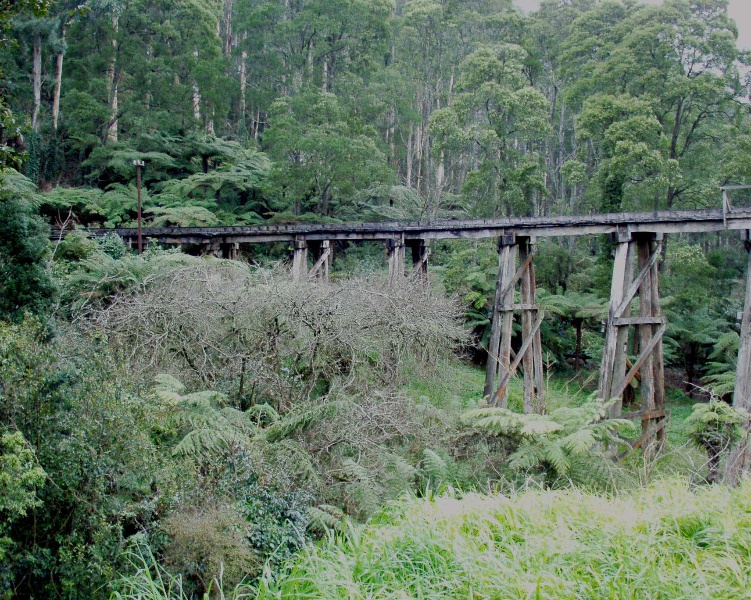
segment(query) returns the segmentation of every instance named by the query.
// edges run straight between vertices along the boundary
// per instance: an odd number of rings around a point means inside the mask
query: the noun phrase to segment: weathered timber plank
[[[643,232],[672,233],[751,229],[751,209],[733,209],[725,215],[721,209],[682,211],[661,211],[645,213],[615,213],[573,216],[543,217],[527,217],[487,220],[467,220],[402,223],[396,222],[366,223],[272,225],[227,227],[143,228],[143,237],[152,237],[163,243],[191,243],[221,237],[224,243],[258,243],[274,241],[289,241],[300,235],[311,240],[380,240],[392,238],[397,234],[404,235],[405,239],[442,239],[487,238],[507,234],[544,237],[586,235],[619,232],[638,233]],[[87,229],[93,235],[103,235],[113,231],[122,237],[136,237],[136,228],[113,229]]]
[[[633,317],[623,317],[614,319],[613,324],[617,326],[642,325],[659,325],[665,322],[664,317],[658,316],[637,316]]]

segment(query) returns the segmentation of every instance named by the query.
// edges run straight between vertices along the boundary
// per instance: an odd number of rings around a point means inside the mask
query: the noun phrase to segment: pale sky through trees
[[[739,30],[739,36],[738,43],[739,47],[746,49],[751,48],[751,0],[729,0],[729,14],[735,20]],[[526,12],[536,10],[539,6],[540,0],[514,0],[515,4]],[[659,4],[663,0],[640,0],[644,3],[649,4]]]

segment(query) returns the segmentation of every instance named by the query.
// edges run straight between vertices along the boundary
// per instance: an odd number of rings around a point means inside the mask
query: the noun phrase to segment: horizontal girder
[[[197,244],[215,241],[226,243],[261,243],[290,241],[302,238],[309,240],[382,240],[400,237],[407,239],[472,239],[505,236],[531,236],[540,237],[577,236],[597,234],[670,233],[688,233],[751,229],[751,209],[737,209],[727,212],[717,209],[683,211],[660,211],[644,213],[615,213],[578,216],[526,217],[485,220],[446,220],[429,222],[407,222],[271,225],[222,227],[179,227],[143,228],[143,236],[167,244]],[[113,231],[124,238],[137,238],[137,228],[118,228],[114,229],[87,229],[92,235],[103,235]],[[60,233],[53,230],[53,236]]]

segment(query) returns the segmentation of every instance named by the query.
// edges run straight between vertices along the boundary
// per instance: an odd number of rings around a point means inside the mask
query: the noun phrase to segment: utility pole
[[[143,160],[136,159],[132,163],[136,166],[137,178],[137,234],[138,254],[141,255],[143,251],[142,228],[142,207],[141,184],[141,168],[145,164]]]

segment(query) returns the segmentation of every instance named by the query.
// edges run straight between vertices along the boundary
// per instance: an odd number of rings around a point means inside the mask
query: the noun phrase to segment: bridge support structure
[[[641,418],[642,436],[631,446],[636,447],[646,447],[654,441],[661,447],[666,439],[665,425],[664,366],[662,340],[667,325],[661,314],[658,280],[658,264],[661,248],[661,234],[619,232],[613,235],[616,245],[608,315],[605,325],[605,340],[600,372],[599,397],[613,401],[610,417]],[[622,415],[624,393],[637,377],[640,383],[641,399],[641,411]],[[633,364],[627,359],[631,327],[635,328],[635,346],[637,354]],[[638,295],[639,315],[631,315],[632,304]],[[635,266],[638,272],[634,277]]]
[[[490,406],[508,407],[508,385],[521,364],[523,370],[524,384],[523,408],[526,413],[544,411],[544,381],[540,327],[542,320],[542,313],[536,304],[535,295],[536,282],[535,278],[533,237],[507,235],[499,237],[499,263],[494,302],[491,314],[491,335],[489,343],[484,394],[490,397]],[[522,337],[520,349],[513,357],[512,345],[514,316],[515,312],[521,312]],[[515,289],[520,286],[520,304],[515,304]],[[520,264],[517,269],[517,256]]]
[[[424,239],[413,239],[406,242],[411,251],[412,267],[411,278],[425,282],[428,280],[428,261],[431,251],[428,241]]]
[[[323,240],[319,241],[312,241],[308,243],[313,253],[313,258],[315,261],[308,273],[308,278],[321,282],[328,282],[330,269],[333,258],[333,249],[330,240]]]
[[[389,278],[389,287],[395,287],[404,279],[405,271],[405,240],[404,235],[386,240],[386,251],[388,256]]]
[[[740,342],[737,360],[735,387],[733,398],[733,408],[751,411],[751,231],[745,230],[743,234],[743,239],[748,256],[744,309],[741,318]],[[732,450],[726,461],[724,479],[724,483],[737,486],[743,473],[747,473],[751,468],[751,420],[744,424],[744,434],[741,439]]]
[[[306,281],[308,274],[308,244],[304,237],[298,237],[293,240],[292,253],[293,251],[292,262],[292,280],[296,282]]]

